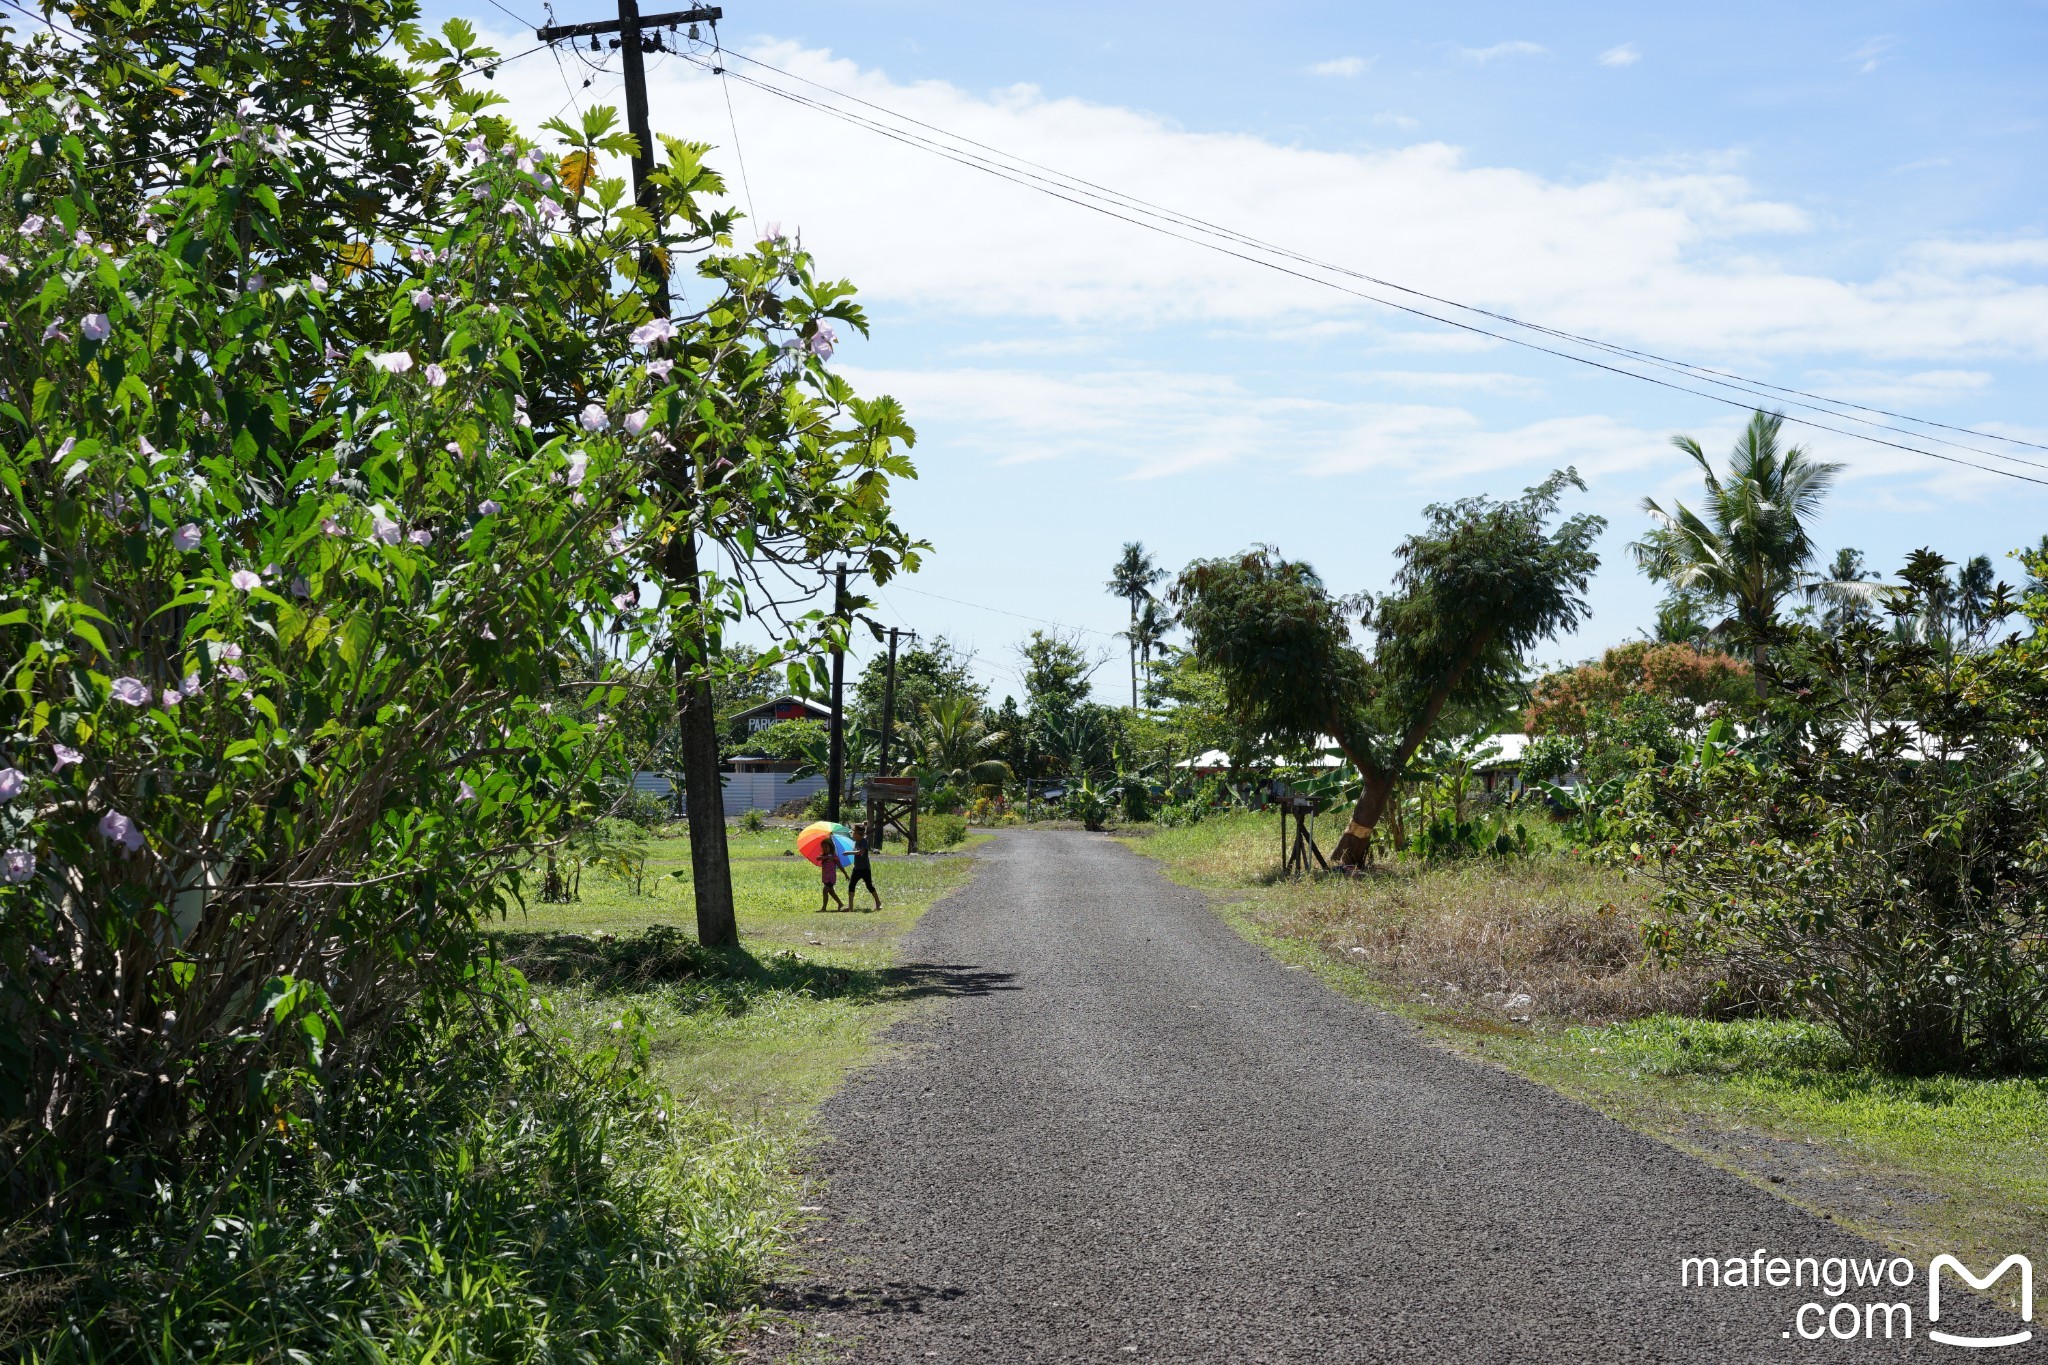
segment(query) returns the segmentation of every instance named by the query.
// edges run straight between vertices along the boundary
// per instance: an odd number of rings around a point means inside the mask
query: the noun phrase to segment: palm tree
[[[1832,586],[1805,572],[1815,553],[1807,526],[1843,466],[1812,460],[1802,447],[1778,447],[1783,416],[1758,410],[1734,447],[1725,476],[1717,475],[1699,443],[1688,435],[1673,436],[1673,444],[1691,456],[1705,476],[1706,496],[1701,514],[1678,502],[1669,513],[1650,497],[1641,504],[1658,525],[1631,547],[1639,565],[1654,580],[1702,595],[1728,614],[1719,628],[1746,637],[1752,648],[1757,696],[1765,696],[1765,652],[1781,601],[1796,591],[1816,592]]]
[[[1161,606],[1157,599],[1148,596],[1138,612],[1127,637],[1137,650],[1141,669],[1149,680],[1154,653],[1164,644],[1166,635],[1174,624],[1171,612]]]
[[[1129,604],[1132,628],[1124,634],[1129,646],[1133,711],[1138,707],[1138,663],[1139,651],[1138,630],[1141,604],[1153,601],[1152,588],[1167,576],[1140,543],[1135,541],[1124,544],[1121,556],[1113,568],[1112,577],[1105,586],[1112,595],[1122,598]]]
[[[923,716],[905,735],[918,764],[940,784],[998,788],[1011,778],[1008,766],[985,756],[1007,737],[1002,731],[991,731],[974,696],[964,694],[932,701],[923,707]]]

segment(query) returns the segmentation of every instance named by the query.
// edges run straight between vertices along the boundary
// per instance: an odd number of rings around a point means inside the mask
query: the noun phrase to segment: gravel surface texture
[[[1682,1257],[1886,1257],[1883,1249],[1549,1091],[1433,1046],[1407,1025],[1279,964],[1236,935],[1193,893],[1102,835],[1011,831],[984,847],[977,880],[930,911],[905,947],[924,980],[951,983],[954,998],[902,1035],[910,1046],[858,1078],[825,1108],[825,1210],[805,1282],[784,1287],[806,1359],[865,1361],[1819,1361],[1914,1358],[2038,1360],[2044,1343],[1970,1352],[1927,1340],[1925,1266],[1906,1288],[1851,1289],[1839,1299],[1808,1289],[1681,1287]],[[1941,1329],[2000,1335],[2026,1326],[1945,1284]],[[1859,1304],[1856,1342],[1789,1337],[1806,1302]],[[1912,1340],[1862,1340],[1863,1303],[1902,1302],[1912,1310]]]

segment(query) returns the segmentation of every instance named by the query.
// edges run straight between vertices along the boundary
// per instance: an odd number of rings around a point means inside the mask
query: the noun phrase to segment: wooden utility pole
[[[912,639],[917,638],[914,632],[907,632],[893,626],[888,632],[889,640],[878,758],[878,775],[887,777],[893,774],[890,758],[892,741],[897,655],[899,638],[907,634]]]
[[[695,533],[686,526],[670,542],[663,567],[670,578],[684,585],[696,646],[694,661],[682,648],[675,653],[677,721],[691,849],[691,868],[699,939],[705,946],[729,946],[738,942],[723,806],[715,703],[705,671],[710,662],[709,640],[701,628],[702,599]],[[658,193],[651,180],[655,164],[645,82],[644,53],[661,39],[645,30],[720,19],[723,11],[711,6],[642,17],[636,0],[619,0],[617,21],[542,27],[535,34],[544,43],[615,33],[622,56],[629,129],[637,144],[632,164],[636,203],[659,219]],[[652,311],[665,318],[671,310],[666,267],[651,249],[642,256],[642,273]]]
[[[841,820],[841,800],[845,776],[845,754],[843,708],[844,652],[843,641],[836,641],[832,650],[831,681],[832,690],[829,759],[829,786],[826,819],[835,823]],[[842,565],[835,570],[835,596],[834,615],[840,619],[843,632],[847,615],[846,567]]]

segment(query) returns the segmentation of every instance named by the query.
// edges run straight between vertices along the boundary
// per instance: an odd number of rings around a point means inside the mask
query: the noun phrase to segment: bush
[[[958,815],[946,813],[921,816],[919,826],[920,845],[933,848],[951,848],[963,842],[968,832],[967,820]]]
[[[645,830],[652,831],[657,830],[674,820],[672,801],[668,797],[636,789],[624,795],[617,805],[616,816]]]
[[[1781,690],[1766,725],[1736,754],[1703,744],[1690,761],[1637,777],[1616,819],[1617,855],[1661,883],[1667,918],[1651,939],[1668,957],[1704,957],[1773,988],[1838,1028],[1861,1061],[1906,1073],[1970,1067],[2017,1068],[2041,1058],[2048,1005],[2048,779],[2039,757],[2040,718],[2048,701],[2048,637],[2009,641],[1978,657],[1963,657],[1862,621],[1833,639],[1808,632],[1785,650],[1783,669],[1800,683]],[[1902,617],[1920,611],[1925,591],[1909,565],[1909,586],[1889,604]],[[2035,597],[2029,613],[2048,624],[2048,597]]]
[[[750,833],[757,833],[766,828],[766,821],[760,808],[749,808],[739,817],[738,826],[742,831]]]
[[[597,1341],[606,1360],[647,1363],[706,1358],[728,1337],[779,1241],[777,1213],[787,1197],[773,1154],[723,1120],[677,1106],[644,1079],[646,1043],[629,1018],[608,1049],[583,1055],[537,1033],[500,1052],[444,1044],[412,1056],[387,1079],[368,1077],[223,1171],[205,1168],[42,1243],[8,1248],[11,1306],[34,1305],[31,1318],[14,1322],[16,1358],[60,1362],[131,1358],[139,1344],[148,1359],[584,1359]]]

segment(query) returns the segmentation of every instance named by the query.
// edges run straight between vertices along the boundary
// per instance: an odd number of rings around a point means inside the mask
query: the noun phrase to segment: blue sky
[[[1515,315],[1784,384],[2048,444],[2048,180],[2048,4],[1399,6],[1166,4],[975,6],[896,0],[741,0],[720,27],[726,44],[791,71],[992,144],[1356,269]],[[1265,540],[1315,564],[1339,591],[1384,586],[1393,548],[1429,502],[1479,492],[1506,495],[1571,462],[1590,485],[1573,503],[1611,518],[1590,626],[1544,657],[1582,657],[1648,626],[1657,594],[1628,564],[1642,496],[1687,497],[1697,481],[1667,439],[1681,430],[1725,450],[1741,412],[1465,335],[1158,237],[913,151],[733,83],[731,117],[714,78],[669,57],[650,76],[656,126],[745,154],[745,199],[861,286],[876,332],[837,357],[861,388],[900,396],[919,430],[920,481],[900,496],[904,521],[936,546],[925,573],[883,594],[881,616],[974,647],[996,694],[1015,689],[1013,645],[1036,617],[1084,628],[1107,651],[1124,612],[1100,587],[1123,540],[1140,539],[1169,567]],[[1999,555],[2048,531],[2048,490],[1822,433],[1799,439],[1849,467],[1818,531],[1823,546],[1855,545],[1888,568],[1914,546]],[[524,121],[616,94],[616,57],[600,72],[538,54],[506,67],[497,81]],[[465,11],[512,52],[532,44],[490,7]],[[556,0],[561,22],[606,17],[609,6]],[[1112,699],[1124,672],[1109,666],[1098,681]]]

